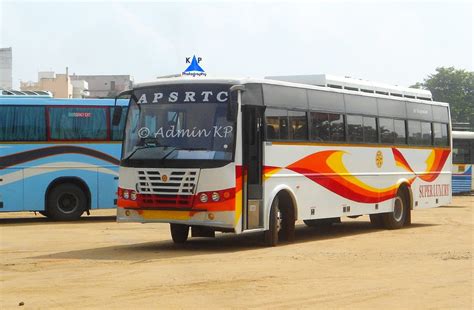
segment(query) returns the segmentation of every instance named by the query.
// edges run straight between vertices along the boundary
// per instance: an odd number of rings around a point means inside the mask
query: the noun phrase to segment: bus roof
[[[452,131],[452,135],[453,139],[471,140],[474,140],[474,132],[468,131]]]
[[[321,86],[276,80],[268,79],[246,78],[224,78],[204,77],[178,76],[180,77],[162,78],[155,81],[135,84],[133,88],[149,87],[170,84],[184,84],[188,83],[205,84],[213,83],[214,84],[267,84],[301,88],[318,90],[336,93],[348,94],[382,98],[387,98],[400,101],[405,101],[428,104],[432,105],[449,106],[449,103],[436,101],[394,96],[387,95],[376,93],[371,93],[360,91],[356,91],[345,89],[341,89],[325,86]]]
[[[72,99],[50,98],[26,98],[18,96],[19,97],[10,97],[6,98],[4,97],[0,98],[0,105],[37,105],[76,106],[114,106],[114,99]],[[117,105],[123,106],[127,106],[129,101],[128,99],[117,99]]]

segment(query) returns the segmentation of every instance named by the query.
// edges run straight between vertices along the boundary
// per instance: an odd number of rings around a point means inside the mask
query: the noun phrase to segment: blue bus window
[[[0,141],[42,141],[46,140],[45,108],[40,106],[0,106]]]
[[[49,107],[50,139],[55,140],[107,140],[107,109],[103,107]]]

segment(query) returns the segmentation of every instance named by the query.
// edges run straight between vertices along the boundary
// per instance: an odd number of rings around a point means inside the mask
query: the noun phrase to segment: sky
[[[272,75],[318,74],[323,73],[346,76],[406,86],[422,80],[441,66],[451,66],[472,71],[474,61],[473,24],[474,2],[461,0],[430,1],[257,1],[44,1],[0,0],[0,47],[13,47],[13,86],[19,88],[19,81],[37,81],[37,71],[55,71],[63,74],[67,65],[71,74],[131,74],[136,82],[152,81],[158,76],[180,73],[186,68],[185,58],[194,55],[202,57],[201,67],[211,76],[236,77],[262,77]]]

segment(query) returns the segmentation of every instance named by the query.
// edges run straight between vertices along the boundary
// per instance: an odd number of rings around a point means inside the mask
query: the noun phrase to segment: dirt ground
[[[116,224],[113,210],[98,211],[78,222],[68,223],[55,223],[30,213],[0,214],[1,254],[0,264],[1,278],[0,309],[18,308],[21,302],[24,308],[206,308],[433,308],[448,308],[471,309],[473,305],[473,222],[474,196],[455,197],[452,205],[435,209],[414,211],[412,227],[396,231],[378,230],[371,228],[367,218],[343,219],[343,223],[324,230],[297,225],[296,242],[272,248],[262,247],[260,234],[236,235],[220,234],[214,239],[196,238],[182,246],[175,246],[170,239],[169,228],[167,224]]]

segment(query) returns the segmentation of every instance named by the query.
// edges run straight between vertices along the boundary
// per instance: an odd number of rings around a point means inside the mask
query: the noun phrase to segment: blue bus
[[[115,207],[118,175],[118,167],[121,149],[124,121],[116,126],[112,126],[112,116],[115,108],[113,99],[71,99],[6,97],[0,97],[0,212],[21,211],[37,211],[53,220],[74,220],[90,210]],[[118,100],[117,105],[124,106],[128,105],[128,100]]]
[[[453,154],[452,189],[452,194],[465,194],[474,191],[474,175],[473,171],[474,167],[474,132],[466,131],[452,131],[453,147]]]

